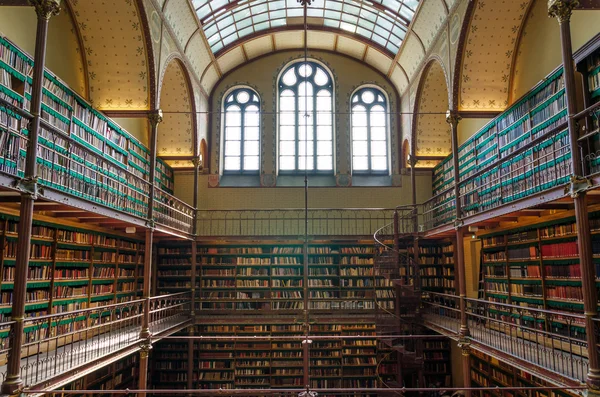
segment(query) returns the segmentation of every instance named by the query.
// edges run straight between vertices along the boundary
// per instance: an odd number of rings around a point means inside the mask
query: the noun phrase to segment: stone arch
[[[167,63],[162,75],[158,101],[159,107],[163,113],[163,122],[159,125],[157,141],[157,155],[172,157],[192,157],[197,151],[197,144],[196,111],[190,77],[182,61],[175,57]]]
[[[411,153],[417,157],[441,158],[451,153],[451,133],[445,115],[449,107],[449,92],[447,75],[442,63],[437,58],[433,58],[426,64],[417,89],[413,120],[412,143]],[[430,160],[420,161],[419,167],[430,167]]]
[[[147,26],[146,15],[140,1],[107,0],[103,1],[82,1],[68,0],[68,5],[72,12],[84,49],[89,87],[89,100],[99,110],[148,110],[153,108],[155,87],[154,61]]]

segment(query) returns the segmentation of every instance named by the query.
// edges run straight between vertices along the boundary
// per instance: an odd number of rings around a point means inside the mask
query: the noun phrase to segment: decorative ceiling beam
[[[154,112],[150,110],[103,110],[103,113],[107,116],[113,118],[146,118]]]
[[[496,117],[503,112],[499,111],[459,111],[458,114],[464,119],[491,119]]]
[[[29,0],[0,0],[0,6],[31,6]]]
[[[600,10],[600,2],[597,1],[599,0],[579,0],[579,7],[576,8],[576,10]]]

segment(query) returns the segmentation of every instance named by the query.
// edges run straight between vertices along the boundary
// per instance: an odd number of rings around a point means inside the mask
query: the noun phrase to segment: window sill
[[[352,186],[357,187],[388,187],[393,186],[392,181],[392,177],[388,175],[378,175],[374,176],[366,175],[352,175]]]
[[[334,175],[308,175],[308,182],[310,187],[336,187],[336,180]],[[304,187],[304,175],[281,175],[277,177],[277,187]]]
[[[219,181],[219,187],[261,187],[260,177],[259,175],[222,175]]]

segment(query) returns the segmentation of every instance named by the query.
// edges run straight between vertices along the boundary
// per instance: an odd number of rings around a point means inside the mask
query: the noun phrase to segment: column
[[[411,175],[412,197],[412,204],[414,208],[413,227],[413,259],[415,267],[414,269],[415,287],[421,289],[419,273],[420,272],[419,259],[419,238],[418,234],[419,230],[418,217],[418,212],[416,190],[416,170],[415,168],[418,161],[414,154],[410,154],[408,158],[408,163],[411,167]],[[418,282],[415,280],[419,280]]]
[[[37,26],[34,58],[35,62],[33,74],[31,104],[30,111],[33,117],[29,124],[29,140],[27,150],[24,178],[17,187],[21,190],[20,217],[18,228],[18,234],[19,238],[16,258],[13,301],[11,318],[15,322],[11,331],[12,337],[10,343],[11,349],[8,356],[7,375],[2,387],[2,394],[18,394],[18,390],[23,386],[23,380],[20,373],[21,359],[21,347],[24,342],[23,336],[26,298],[27,272],[29,261],[34,203],[38,192],[36,163],[38,148],[38,138],[40,126],[42,95],[48,26],[50,17],[57,15],[60,11],[60,0],[30,0],[37,15]]]
[[[558,18],[560,32],[565,85],[565,92],[569,117],[568,122],[570,141],[571,162],[573,170],[573,174],[571,178],[570,194],[574,201],[580,262],[585,321],[587,330],[586,335],[589,359],[589,368],[586,379],[586,383],[595,394],[600,394],[600,367],[595,329],[596,329],[593,319],[597,316],[597,294],[595,286],[595,273],[587,213],[587,202],[586,189],[590,186],[590,182],[583,176],[583,167],[580,148],[578,144],[578,126],[573,117],[577,112],[576,105],[576,92],[570,26],[570,19],[573,9],[579,5],[579,0],[549,0],[548,5],[549,16]]]
[[[458,285],[459,303],[461,317],[459,334],[462,339],[469,335],[467,320],[466,305],[466,285],[464,253],[464,231],[462,217],[462,211],[460,197],[460,181],[458,155],[458,143],[457,126],[461,118],[456,111],[448,110],[446,114],[446,120],[451,128],[452,148],[454,175],[454,184],[455,206],[456,219],[454,224],[456,232],[456,259],[455,268],[456,280]]]
[[[140,333],[140,375],[138,381],[138,388],[141,390],[147,389],[148,357],[152,346],[151,333],[149,328],[150,316],[150,302],[152,279],[152,251],[154,224],[153,217],[154,208],[153,204],[155,195],[155,182],[157,139],[158,124],[162,121],[162,110],[156,110],[150,114],[148,118],[151,126],[150,137],[150,166],[149,179],[150,185],[149,189],[148,216],[145,238],[144,268],[143,279],[143,287],[144,311],[142,319],[142,325]],[[146,393],[140,393],[142,397]]]
[[[471,397],[472,392],[467,389],[471,387],[470,364],[470,344],[464,343],[459,342],[458,346],[461,350],[463,380],[463,387],[468,390],[465,390],[465,397]]]
[[[187,369],[187,389],[189,390],[193,389],[193,385],[194,355],[194,338],[189,338],[188,341],[188,346]],[[194,326],[190,326],[188,330],[188,336],[194,336]]]

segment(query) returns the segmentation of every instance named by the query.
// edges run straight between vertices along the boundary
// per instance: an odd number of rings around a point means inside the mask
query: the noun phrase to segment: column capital
[[[416,156],[412,154],[409,154],[407,159],[407,163],[412,167],[413,167],[417,164],[418,160]]]
[[[59,14],[61,10],[60,4],[61,0],[29,0],[30,4],[35,8],[36,13],[38,17],[44,19],[49,20],[51,16],[55,16]]]
[[[163,121],[163,113],[161,109],[157,109],[157,110],[152,112],[148,114],[148,119],[153,127],[155,127],[160,123]]]
[[[579,0],[548,0],[548,13],[550,17],[556,17],[560,24],[571,21],[570,19],[573,9],[579,6]]]
[[[456,110],[448,110],[446,113],[446,122],[452,126],[454,128],[456,128],[459,122],[462,118]]]
[[[202,170],[203,166],[203,162],[201,154],[197,156],[194,156],[191,161],[196,169],[201,170]]]

